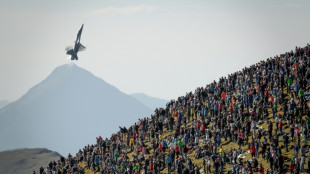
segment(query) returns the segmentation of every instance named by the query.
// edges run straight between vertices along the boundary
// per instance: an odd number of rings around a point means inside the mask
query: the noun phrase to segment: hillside
[[[111,134],[119,130],[118,126],[129,126],[135,122],[138,118],[150,115],[152,111],[133,97],[126,94],[106,82],[74,64],[67,64],[57,68],[44,80],[32,88],[24,95],[16,101],[11,103],[4,108],[0,110],[0,151],[21,148],[34,148],[43,147],[55,150],[63,155],[73,154],[85,145],[95,143],[95,137],[99,135],[109,138]]]
[[[0,173],[11,174],[32,174],[34,170],[38,173],[38,169],[42,166],[46,166],[50,161],[56,161],[60,159],[60,155],[56,152],[51,151],[47,149],[20,149],[16,150],[0,152]]]
[[[294,173],[304,173],[309,169],[305,164],[309,162],[309,135],[310,123],[309,119],[310,111],[308,104],[310,75],[310,45],[303,48],[297,48],[293,51],[282,54],[258,63],[242,70],[231,74],[203,87],[199,87],[194,91],[169,102],[165,108],[158,109],[152,117],[147,119],[140,119],[138,124],[125,131],[113,134],[109,140],[98,138],[97,143],[86,147],[77,154],[77,160],[73,162],[79,165],[78,170],[86,170],[86,173],[95,173],[101,171],[105,173],[191,173],[205,173],[208,168],[211,173],[268,173],[289,173],[291,168]]]

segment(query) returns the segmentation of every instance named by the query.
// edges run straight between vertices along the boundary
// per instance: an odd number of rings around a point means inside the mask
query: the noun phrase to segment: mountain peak
[[[58,67],[53,70],[51,74],[58,74],[65,75],[69,73],[77,73],[78,71],[82,71],[90,73],[91,72],[89,72],[82,68],[78,66],[74,63],[67,63],[69,64],[65,64]]]
[[[119,128],[117,126],[129,126],[139,118],[148,116],[153,112],[140,102],[132,97],[122,92],[115,87],[107,83],[86,70],[72,63],[58,67],[44,80],[32,88],[23,96],[18,100],[0,110],[0,143],[0,151],[4,150],[29,147],[27,148],[45,147],[55,150],[61,153],[76,152],[80,148],[94,140],[96,136],[108,137]],[[69,142],[76,142],[75,147],[65,144],[60,147],[61,142]]]

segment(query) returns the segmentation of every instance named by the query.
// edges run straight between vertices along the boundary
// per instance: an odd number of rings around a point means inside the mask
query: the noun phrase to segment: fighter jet
[[[78,60],[78,58],[77,54],[80,50],[81,51],[85,50],[86,47],[81,44],[80,41],[83,28],[83,25],[82,25],[77,35],[76,41],[75,42],[74,47],[70,46],[65,49],[67,52],[65,53],[71,56],[71,60]]]

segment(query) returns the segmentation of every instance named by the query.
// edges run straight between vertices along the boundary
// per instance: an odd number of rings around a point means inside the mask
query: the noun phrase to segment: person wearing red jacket
[[[177,156],[178,157],[179,157],[180,151],[178,144],[177,146],[176,144],[175,148],[175,152]]]
[[[226,92],[223,91],[221,95],[222,100],[224,100],[225,102],[226,98]]]
[[[159,142],[158,150],[161,151],[163,150],[162,144],[160,143]]]
[[[150,171],[153,171],[154,167],[154,165],[152,161],[151,163],[150,161],[149,166]]]
[[[290,169],[290,173],[293,174],[294,172],[294,165],[291,161],[290,163],[289,168]]]
[[[283,124],[281,120],[280,120],[278,124],[278,128],[280,129],[280,134],[282,131]]]
[[[200,129],[200,121],[198,120],[196,124],[197,129]]]
[[[252,157],[255,157],[255,152],[256,152],[254,144],[252,143],[250,147],[250,152]]]
[[[205,124],[206,123],[202,123],[201,129],[201,133],[204,135],[205,131],[205,127],[206,129]]]
[[[259,174],[264,174],[264,166],[263,168],[262,164],[260,164],[259,168],[258,172],[259,170]]]

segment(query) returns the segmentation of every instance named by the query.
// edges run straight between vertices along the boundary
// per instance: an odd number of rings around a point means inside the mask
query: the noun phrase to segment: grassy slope
[[[222,138],[223,146],[222,146],[225,152],[226,150],[226,152],[230,150],[230,148],[234,148],[238,149],[238,145],[234,142],[226,143],[227,141],[225,142],[224,138]],[[194,157],[194,153],[190,153],[192,154],[189,154],[194,164],[198,165],[201,169],[200,172],[203,173],[202,166],[203,168],[203,162],[202,158],[200,159],[195,159]],[[267,163],[267,161],[262,159],[261,154],[258,159],[259,164],[262,163],[262,164],[265,169],[265,174],[269,167],[269,163]],[[282,155],[289,157],[289,160],[293,155],[293,150],[289,150],[287,153],[285,149],[282,149]],[[272,116],[271,110],[272,109],[268,108],[268,112],[269,114],[268,119],[274,124],[272,128],[275,128],[275,122]],[[245,161],[251,159],[251,154],[249,153],[242,156],[246,157],[242,160]],[[229,170],[230,170],[232,166],[230,164],[226,163],[225,169],[225,173]],[[289,128],[285,123],[283,126],[283,131],[288,132],[289,132]],[[267,125],[265,121],[262,125],[259,125],[259,127],[262,126],[264,130],[267,130]],[[247,145],[241,147],[243,152],[244,151],[248,151],[249,150]],[[280,135],[279,140],[279,146],[283,145],[282,141],[282,137]],[[86,174],[93,174],[94,172],[90,170],[86,170]],[[166,167],[161,173],[168,173],[168,171]],[[132,152],[128,154],[130,160],[131,158],[134,153]],[[174,133],[174,131],[173,131],[163,134],[165,135]],[[289,147],[293,145],[294,145],[293,142],[289,142]],[[81,164],[84,168],[86,166],[86,162]],[[278,113],[283,114],[278,107]],[[289,165],[289,162],[285,161],[285,165]],[[305,144],[303,143],[305,142],[301,141],[301,145]],[[146,143],[146,145],[150,146],[150,143]],[[304,114],[303,119],[306,118]],[[301,172],[301,174],[305,173],[307,172]],[[302,136],[300,140],[303,140]],[[152,155],[152,150],[150,152]],[[171,173],[176,173],[175,171]],[[260,140],[263,141],[263,138]],[[189,126],[189,122],[187,126]],[[250,139],[249,137],[249,141],[250,143]],[[282,90],[285,91],[287,90]]]
[[[11,174],[20,174],[33,173],[33,169],[34,170],[38,173],[38,171],[41,166],[46,167],[47,164],[51,161],[55,161],[59,160],[60,155],[58,153],[45,149],[18,149],[20,150],[16,150],[0,152],[0,173]]]

